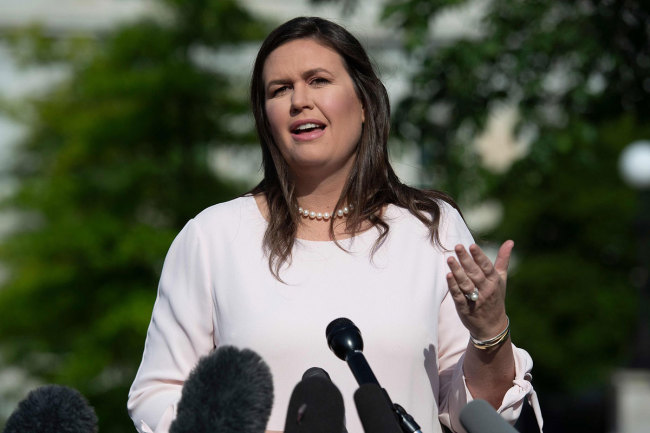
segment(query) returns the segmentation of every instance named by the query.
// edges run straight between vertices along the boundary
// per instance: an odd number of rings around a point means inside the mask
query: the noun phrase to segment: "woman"
[[[221,344],[252,348],[269,364],[274,379],[275,399],[267,430],[282,431],[290,394],[304,371],[315,365],[325,369],[344,395],[348,432],[362,433],[352,398],[357,385],[347,366],[329,351],[324,336],[326,325],[337,317],[349,317],[363,331],[364,353],[383,388],[415,418],[425,432],[441,432],[441,423],[459,432],[458,411],[472,398],[486,399],[508,419],[517,419],[525,395],[535,396],[529,381],[532,361],[526,352],[511,345],[504,301],[508,263],[513,241],[503,243],[494,265],[475,244],[452,199],[439,192],[417,190],[400,183],[388,162],[389,103],[387,95],[360,43],[342,27],[320,18],[296,18],[275,29],[262,44],[254,68],[251,86],[252,107],[263,152],[264,180],[246,196],[206,209],[186,225],[172,245],[166,259],[142,362],[129,396],[129,412],[140,431],[164,431],[171,421],[185,379],[200,358]]]

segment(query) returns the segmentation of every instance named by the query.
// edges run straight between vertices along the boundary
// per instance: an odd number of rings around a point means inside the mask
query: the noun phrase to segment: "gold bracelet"
[[[507,325],[505,329],[495,337],[490,339],[484,340],[478,340],[470,335],[470,339],[472,343],[477,349],[484,350],[494,347],[501,344],[502,342],[506,340],[509,335],[510,331],[510,322],[508,316],[506,316],[507,320]]]

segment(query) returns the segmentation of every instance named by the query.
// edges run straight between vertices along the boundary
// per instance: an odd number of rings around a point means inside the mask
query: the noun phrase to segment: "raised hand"
[[[456,245],[455,250],[458,259],[450,256],[447,261],[451,271],[446,276],[450,292],[454,300],[458,314],[462,322],[475,339],[482,340],[493,338],[506,328],[507,324],[505,309],[505,301],[507,274],[510,257],[514,242],[509,240],[501,245],[494,265],[490,260],[476,244],[471,245],[468,252],[463,245]],[[472,300],[472,293],[478,290],[478,298]]]

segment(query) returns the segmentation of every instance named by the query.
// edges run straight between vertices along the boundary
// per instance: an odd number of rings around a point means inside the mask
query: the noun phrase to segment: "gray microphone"
[[[270,368],[257,353],[250,349],[241,349],[231,346],[220,346],[215,351],[201,358],[189,375],[183,386],[180,400],[177,407],[177,416],[169,428],[169,433],[264,433],[270,415],[273,402],[273,383]]]
[[[27,397],[20,402],[17,408],[9,417],[2,432],[7,433],[98,433],[98,420],[95,412],[83,395],[76,389],[60,385],[44,385],[30,392]]]
[[[517,433],[517,430],[502,418],[486,400],[476,399],[467,404],[461,411],[459,417],[462,425],[468,433]]]

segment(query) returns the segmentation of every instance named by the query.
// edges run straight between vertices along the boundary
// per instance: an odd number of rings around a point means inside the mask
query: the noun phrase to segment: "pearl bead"
[[[307,209],[300,206],[298,208],[298,213],[302,216],[307,217],[311,219],[321,220],[326,221],[330,219],[334,219],[338,217],[341,218],[349,214],[351,209],[354,207],[350,204],[342,209],[336,210],[332,213],[326,212],[319,212],[311,211]]]

